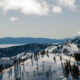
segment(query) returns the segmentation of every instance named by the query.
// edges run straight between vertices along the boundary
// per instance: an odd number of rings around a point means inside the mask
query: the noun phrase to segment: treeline
[[[45,44],[26,44],[28,45],[23,45],[17,46],[6,48],[0,48],[0,57],[10,57],[15,56],[20,53],[25,52],[34,52],[32,53],[39,52],[41,50],[42,50],[48,47],[49,46],[51,45]]]

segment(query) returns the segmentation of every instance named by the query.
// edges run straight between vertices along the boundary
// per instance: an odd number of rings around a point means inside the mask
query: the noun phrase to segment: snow
[[[13,64],[14,61],[9,58],[1,58],[0,60],[0,64],[6,65],[9,64],[9,65]]]
[[[67,49],[72,55],[74,52],[78,52],[79,50],[76,44],[72,43],[68,43],[68,44],[63,46],[63,49]]]
[[[2,64],[4,66],[8,65],[12,65],[13,64],[15,60],[24,59],[26,58],[27,59],[33,54],[35,53],[23,53],[25,52],[18,54],[17,56],[9,57],[5,58],[5,57],[0,58],[0,64]]]
[[[79,53],[80,52],[80,49],[77,47],[77,44],[71,43],[69,42],[64,44],[60,44],[61,45],[55,46],[55,48],[53,50],[57,50],[59,53],[63,53],[63,52],[66,53],[68,56],[70,54],[74,55],[75,53]],[[65,50],[66,50],[66,51]],[[64,51],[65,51],[65,52]]]
[[[21,80],[27,80],[25,79],[30,80],[68,80],[64,77],[64,73],[62,65],[63,64],[63,66],[65,61],[70,59],[72,64],[75,62],[74,58],[71,58],[62,54],[61,55],[63,59],[62,62],[62,64],[61,63],[60,56],[56,55],[56,56],[54,55],[56,54],[49,54],[49,57],[46,55],[45,54],[43,58],[40,54],[37,61],[34,57],[32,61],[30,60],[32,59],[29,59],[17,66],[14,66],[10,68],[3,71],[2,79],[0,80],[16,80],[16,77],[20,77]],[[55,56],[56,58],[56,62],[53,58]]]
[[[66,78],[64,74],[64,68],[63,70],[64,66],[64,62],[65,64],[66,60],[70,60],[71,64],[74,64],[75,63],[79,65],[79,69],[80,67],[80,63],[76,63],[75,59],[74,58],[74,57],[69,56],[62,53],[61,54],[57,53],[55,53],[57,54],[53,53],[53,50],[57,48],[57,46],[51,46],[45,49],[46,54],[45,55],[41,55],[39,51],[38,55],[39,54],[36,58],[34,53],[22,53],[16,56],[18,57],[15,58],[19,59],[19,58],[21,59],[28,58],[27,60],[23,62],[21,62],[21,63],[17,65],[13,65],[13,66],[9,68],[4,70],[1,74],[0,76],[0,80],[17,80],[17,78],[20,78],[20,80],[71,80],[70,74],[68,78]],[[70,43],[67,44],[62,46],[64,47],[60,49],[62,50],[65,49],[65,48],[69,50],[71,54],[72,53],[78,51],[78,49],[77,45]],[[62,59],[61,61],[60,57],[61,55]],[[28,57],[32,56],[32,58],[30,58]],[[55,61],[54,59],[55,56]],[[80,80],[80,78],[78,79]]]

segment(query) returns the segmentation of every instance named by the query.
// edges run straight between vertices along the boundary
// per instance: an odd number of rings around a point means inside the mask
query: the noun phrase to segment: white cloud
[[[67,8],[68,9],[76,12],[76,8],[79,9],[79,6],[75,3],[78,3],[78,1],[74,0],[0,0],[0,7],[5,13],[9,11],[18,11],[23,14],[28,15],[48,15],[49,11],[51,10],[50,7],[54,7],[52,9],[53,12],[58,13],[62,13],[63,12],[61,8],[65,8],[66,9]],[[54,1],[53,2],[53,3],[50,2]],[[55,6],[56,5],[58,6]]]
[[[10,20],[12,22],[14,22],[18,20],[18,18],[16,17],[11,17]]]
[[[70,8],[70,9],[75,10],[76,5],[75,4],[76,0],[55,0],[59,5]]]
[[[48,9],[49,11],[48,6],[45,0],[40,0],[42,1],[36,0],[0,0],[0,7],[4,10],[2,11],[6,12],[10,10],[15,10],[13,11],[18,10],[22,13],[28,15],[34,14],[41,15],[47,15],[48,13]]]
[[[62,13],[62,10],[60,6],[53,6],[52,12],[53,11],[55,13]]]
[[[77,34],[80,35],[80,31],[78,31]]]

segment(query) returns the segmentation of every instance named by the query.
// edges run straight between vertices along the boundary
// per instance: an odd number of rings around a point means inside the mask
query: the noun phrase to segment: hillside
[[[64,42],[66,43],[55,45],[50,45],[52,46],[45,48],[47,49],[44,49],[37,53],[26,53],[25,56],[22,52],[23,55],[17,55],[16,58],[16,62],[14,58],[13,60],[14,60],[12,64],[12,66],[8,66],[8,68],[2,71],[1,75],[0,76],[0,80],[27,80],[25,79],[30,80],[74,80],[72,79],[80,80],[80,63],[79,59],[80,60],[80,57],[79,58],[78,60],[77,60],[76,61],[75,55],[76,53],[80,54],[80,49],[76,46],[78,45],[70,42]],[[56,50],[59,52],[54,52]],[[71,54],[73,55],[70,55]]]
[[[25,53],[35,53],[40,51],[48,47],[49,46],[51,45],[49,44],[41,44],[33,43],[35,44],[30,44],[18,45],[6,47],[2,48],[4,47],[0,48],[0,58],[3,57],[12,57],[24,52]]]

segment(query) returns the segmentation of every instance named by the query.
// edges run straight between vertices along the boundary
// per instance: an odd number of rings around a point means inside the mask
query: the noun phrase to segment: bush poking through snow
[[[2,72],[4,68],[3,67],[1,63],[0,65],[0,74]]]
[[[75,53],[74,56],[76,61],[80,61],[80,54],[79,53]]]
[[[41,51],[42,58],[43,56],[44,58],[45,52],[45,50]]]
[[[66,63],[64,65],[65,76],[68,77],[69,77],[69,74],[71,74],[71,75],[74,79],[78,79],[79,75],[79,67],[74,63],[72,66],[70,62],[71,61],[66,61]]]
[[[72,64],[72,74],[73,78],[78,79],[79,75],[79,67],[78,66],[74,64],[73,66]]]

